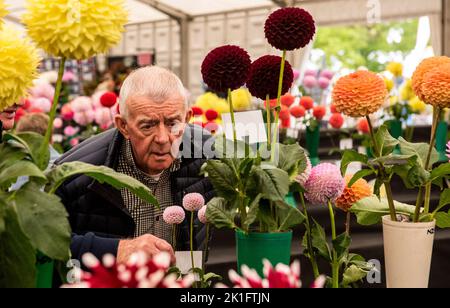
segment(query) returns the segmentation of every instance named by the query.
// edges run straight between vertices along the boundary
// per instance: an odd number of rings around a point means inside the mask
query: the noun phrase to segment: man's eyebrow
[[[160,122],[159,121],[159,119],[143,118],[141,119],[139,119],[138,122],[139,126],[141,124],[148,123],[152,124]]]
[[[172,116],[166,117],[165,116],[165,121],[178,120],[182,119],[182,115],[181,114],[177,114]]]

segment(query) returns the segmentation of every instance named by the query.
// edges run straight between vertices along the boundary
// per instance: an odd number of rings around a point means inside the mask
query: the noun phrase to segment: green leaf
[[[205,282],[209,282],[209,281],[214,279],[221,280],[223,279],[222,276],[219,275],[214,273],[208,273],[204,275],[203,279]]]
[[[276,202],[277,208],[277,214],[279,218],[280,224],[277,232],[282,232],[287,231],[291,229],[296,226],[300,225],[305,219],[304,214],[296,208],[284,202]]]
[[[351,265],[347,268],[346,268],[343,274],[343,279],[342,283],[344,287],[346,287],[354,283],[359,282],[366,277],[368,272],[362,269],[355,265]]]
[[[344,234],[339,235],[336,239],[332,241],[333,247],[336,251],[338,260],[341,260],[344,255],[345,255],[349,248],[351,243],[351,239],[346,233],[342,233]]]
[[[376,134],[375,135],[375,139],[377,143],[379,151],[381,156],[385,156],[391,154],[399,143],[399,141],[391,136],[388,129],[387,125],[382,125],[378,130]]]
[[[379,199],[380,197],[380,191],[382,184],[383,186],[383,181],[378,177],[377,176],[374,186],[374,195],[378,197]]]
[[[306,155],[304,149],[300,147],[300,146],[297,142],[296,144],[286,145],[281,144],[277,144],[278,148],[279,157],[278,158],[278,165],[277,163],[278,168],[287,172],[291,179],[295,178],[299,174],[305,171],[306,167]]]
[[[439,204],[435,211],[433,212],[435,213],[439,212],[442,208],[450,204],[450,188],[448,189],[446,189],[441,193],[440,198]]]
[[[276,201],[282,201],[285,197],[289,191],[289,186],[290,180],[288,175],[285,171],[269,165],[260,166],[253,166],[251,174],[254,178],[257,186],[258,191],[262,193],[264,198],[269,200]]]
[[[262,231],[268,233],[277,232],[278,228],[278,224],[276,220],[272,215],[271,210],[269,205],[265,204],[261,204],[259,210],[258,218],[261,222],[264,228]]]
[[[432,170],[430,178],[431,178],[431,181],[435,181],[439,179],[450,175],[450,163],[446,163],[440,165],[436,168]]]
[[[312,244],[315,249],[317,249],[318,253],[329,262],[333,261],[332,260],[331,252],[326,238],[325,232],[321,225],[316,221],[313,218],[314,224],[311,232],[312,240]]]
[[[0,173],[0,187],[4,187],[16,181],[18,177],[23,176],[35,177],[46,180],[45,174],[34,164],[28,161],[23,160],[14,163],[14,164],[8,167],[3,169]]]
[[[413,143],[407,142],[404,138],[400,137],[398,140],[399,142],[401,154],[406,155],[415,155],[418,157],[417,162],[424,169],[429,149],[429,144],[425,143]],[[435,148],[433,147],[430,162],[430,166],[434,165],[439,159],[439,154]]]
[[[227,164],[221,161],[215,160],[209,160],[204,168],[207,176],[211,182],[217,195],[226,199],[230,201],[234,200],[238,194],[237,188],[239,180],[236,176],[235,171]]]
[[[361,200],[356,203],[351,207],[350,211],[356,215],[359,224],[364,225],[373,225],[381,222],[382,217],[390,213],[387,199],[383,199],[379,200],[376,196],[371,196],[373,197],[368,197]],[[415,213],[415,206],[410,205],[394,201],[394,203],[397,214],[401,214],[411,216]]]
[[[415,155],[408,155],[388,154],[390,155],[383,156],[370,161],[371,164],[376,165],[380,162],[386,166],[410,165],[412,165],[416,162],[417,156]]]
[[[254,199],[250,205],[245,222],[243,222],[243,226],[244,230],[248,230],[249,226],[254,223],[258,216],[260,204],[260,201],[262,197],[262,194],[258,194],[256,198]]]
[[[1,156],[0,165],[0,172],[4,169],[2,168],[8,167],[16,163],[17,162],[25,159],[27,155],[23,150],[13,146],[9,143],[4,142],[0,144],[0,158]]]
[[[117,189],[125,188],[143,200],[160,208],[158,202],[148,187],[139,181],[131,177],[121,173],[119,173],[110,168],[103,166],[96,166],[80,162],[72,162],[68,163],[65,163],[50,170],[46,175],[51,183],[51,192],[55,192],[58,187],[65,181],[70,178],[77,175],[85,175],[94,179],[102,184],[104,183],[108,184]]]
[[[70,256],[71,229],[68,220],[68,215],[63,204],[57,196],[51,195],[41,191],[39,187],[32,183],[28,183],[15,193],[15,203],[20,224],[24,232],[30,239],[33,246],[38,250],[50,258],[63,261],[68,260]]]
[[[32,288],[36,286],[36,270],[35,266],[36,260],[36,251],[30,243],[29,239],[27,237],[23,232],[21,228],[16,214],[12,207],[8,207],[6,210],[5,223],[5,231],[0,236],[0,288]]]
[[[227,203],[224,198],[216,197],[209,201],[208,204],[206,214],[207,220],[211,222],[216,228],[220,229],[224,228],[235,229],[239,228],[234,224],[235,213],[227,209]]]
[[[6,211],[7,205],[6,200],[3,200],[2,196],[0,194],[0,236],[5,230],[5,221]]]
[[[404,165],[394,166],[393,171],[396,174],[401,178],[406,188],[411,189],[416,188],[422,186],[429,181],[430,173],[420,166],[415,164],[413,165]]]
[[[360,162],[364,164],[367,164],[369,159],[366,155],[362,154],[359,153],[353,150],[345,150],[342,157],[341,164],[341,172],[344,176],[345,175],[347,170],[348,165],[353,162]]]
[[[11,140],[15,140],[14,141],[19,143],[26,151],[30,156],[34,163],[38,166],[41,171],[47,169],[50,158],[50,152],[47,147],[41,154],[41,148],[44,141],[44,137],[36,133],[28,132],[26,133],[19,133],[15,135],[11,134],[5,134],[5,141]]]
[[[437,226],[442,229],[446,228],[450,228],[450,212],[448,213],[442,212],[438,212],[435,216]]]
[[[358,171],[352,178],[348,184],[347,187],[351,187],[354,184],[360,179],[370,175],[374,174],[374,170],[370,169],[363,169],[359,171]]]

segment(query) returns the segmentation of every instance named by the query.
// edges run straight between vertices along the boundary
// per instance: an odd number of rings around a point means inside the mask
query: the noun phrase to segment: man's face
[[[18,105],[14,105],[14,106],[8,108],[0,112],[0,121],[2,121],[4,130],[9,130],[13,128],[14,126],[14,121],[16,112],[19,106]]]
[[[135,162],[140,169],[150,175],[157,174],[170,167],[172,163],[178,154],[179,147],[186,123],[190,119],[191,113],[186,111],[185,104],[183,98],[174,98],[161,103],[155,103],[151,99],[144,97],[133,97],[127,100],[128,115],[126,119],[120,115],[116,116],[116,125],[125,137],[131,141]]]

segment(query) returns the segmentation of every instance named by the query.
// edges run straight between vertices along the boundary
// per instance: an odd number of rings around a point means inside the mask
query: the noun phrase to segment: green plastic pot
[[[247,265],[248,267],[257,271],[259,275],[263,276],[263,260],[266,259],[270,261],[274,266],[280,263],[288,265],[290,264],[291,254],[292,238],[293,234],[292,231],[283,233],[252,233],[246,234],[240,230],[236,230],[236,245],[238,269],[240,272],[243,265]]]
[[[52,288],[53,280],[54,265],[54,261],[48,257],[39,252],[38,251],[36,258],[36,287],[39,288]]]
[[[440,121],[438,124],[436,134],[436,150],[438,151],[439,155],[439,160],[440,162],[444,162],[448,161],[448,157],[446,155],[446,148],[448,129],[448,124],[444,121]]]
[[[306,147],[309,153],[311,164],[314,166],[318,165],[320,162],[318,154],[318,150],[320,141],[320,127],[318,124],[314,129],[310,129],[310,127],[309,126],[306,130]]]

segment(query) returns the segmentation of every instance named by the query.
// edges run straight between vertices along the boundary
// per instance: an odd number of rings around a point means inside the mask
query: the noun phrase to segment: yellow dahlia
[[[213,109],[218,112],[219,116],[223,113],[228,113],[229,111],[229,107],[226,100],[218,97],[216,94],[209,92],[206,93],[198,97],[195,103],[195,106],[199,107],[205,112],[210,109]]]
[[[422,85],[424,81],[425,75],[434,69],[445,64],[450,63],[450,58],[445,56],[435,57],[428,58],[422,61],[416,69],[412,77],[412,86],[415,93],[422,101],[428,103],[423,93],[422,89]]]
[[[251,95],[249,91],[246,89],[243,88],[235,90],[232,93],[232,99],[233,107],[235,111],[244,111],[249,109],[251,105]]]
[[[386,78],[384,78],[384,81],[386,85],[386,87],[389,93],[390,92],[391,92],[394,86],[394,84],[393,80]]]
[[[403,74],[403,65],[400,63],[396,62],[392,62],[388,64],[386,69],[390,72],[396,77],[401,77]]]
[[[407,101],[415,97],[414,91],[413,91],[412,87],[412,83],[411,79],[408,79],[405,83],[403,87],[401,89],[401,100],[403,101]]]
[[[422,101],[416,96],[411,99],[410,99],[408,103],[413,113],[419,114],[423,113],[426,109],[426,104]]]
[[[364,198],[368,197],[372,195],[372,189],[365,179],[360,179],[354,183],[351,187],[348,187],[348,183],[349,183],[353,176],[354,175],[346,175],[344,179],[346,184],[346,185],[342,194],[336,201],[336,207],[337,207],[346,212],[349,211],[352,206],[357,202]]]
[[[422,86],[422,91],[424,98],[425,102],[436,107],[443,108],[450,108],[450,63],[448,63],[437,67],[425,75],[424,80]]]
[[[27,28],[28,34],[37,44],[41,48],[51,55],[79,60],[89,58],[96,54],[106,52],[112,47],[120,41],[124,26],[127,21],[128,14],[124,8],[124,0],[118,0],[28,0],[27,7],[27,11],[23,17],[23,21]]]
[[[1,30],[3,25],[3,21],[2,18],[8,14],[8,11],[7,11],[3,0],[0,0],[0,30]]]
[[[38,76],[37,70],[40,60],[36,49],[27,39],[22,39],[19,32],[8,27],[4,27],[0,32],[0,111],[18,103],[19,99],[27,95],[27,91],[32,85],[33,80]]]
[[[355,117],[363,117],[375,112],[381,107],[386,100],[388,95],[385,82],[375,73],[367,71],[359,71],[340,78],[334,87],[332,96],[334,105],[335,105],[338,112],[341,112],[348,116]]]

